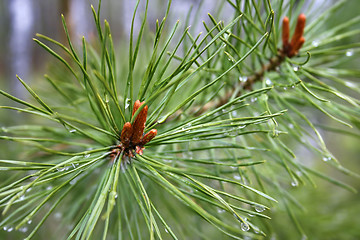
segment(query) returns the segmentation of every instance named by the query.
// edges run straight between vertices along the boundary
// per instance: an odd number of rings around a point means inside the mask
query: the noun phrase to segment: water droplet
[[[237,134],[241,134],[242,133],[242,129],[246,127],[246,125],[242,125],[238,127],[237,130]]]
[[[302,235],[302,236],[301,240],[307,240],[309,238],[305,235]]]
[[[166,159],[162,160],[166,163],[172,163],[172,160]]]
[[[222,109],[222,112],[225,113],[226,113],[227,110],[226,109]]]
[[[31,188],[29,188],[25,191],[28,192],[29,192],[33,189]]]
[[[53,187],[51,185],[47,187],[46,190],[51,190]]]
[[[167,120],[167,116],[162,116],[162,118],[161,116],[157,122],[159,123],[161,123],[165,122],[166,118]]]
[[[83,156],[85,157],[83,158],[88,158],[92,155],[89,154],[87,154]]]
[[[166,228],[165,227],[165,232],[168,233],[169,233],[168,229]]]
[[[118,194],[116,193],[114,197],[116,200],[118,198]]]
[[[288,123],[288,127],[291,129],[295,128],[294,127],[294,125],[290,123],[289,125]]]
[[[290,86],[292,87],[290,88],[294,89],[295,88],[295,84]]]
[[[57,211],[54,215],[55,220],[56,219],[60,219],[62,217],[62,213],[58,212]]]
[[[265,81],[266,85],[271,86],[272,85],[272,81],[268,78],[267,77]]]
[[[128,98],[126,98],[125,105],[125,109],[127,109],[129,107],[130,103],[130,99]]]
[[[345,55],[348,57],[349,57],[353,56],[354,52],[353,50],[348,50],[348,52],[347,50]]]
[[[294,68],[293,66],[293,69],[296,73],[298,71],[300,67],[299,66],[295,66]]]
[[[345,84],[346,86],[351,88],[355,88],[358,86],[356,84],[352,82],[346,81]]]
[[[272,133],[271,137],[275,138],[279,136],[280,132],[279,130],[275,129]]]
[[[7,231],[8,227],[6,226],[4,226],[3,229],[5,231]]]
[[[320,42],[319,40],[315,40],[313,41],[312,42],[312,46],[317,47],[319,46]]]
[[[331,156],[325,156],[323,157],[323,161],[327,162],[325,161],[330,161],[332,159]]]
[[[233,178],[234,176],[234,179],[239,180],[241,180],[241,178],[238,174],[234,174]]]
[[[246,82],[247,81],[247,77],[246,76],[242,77],[244,76],[240,76],[239,79],[240,82]]]
[[[250,230],[250,226],[249,225],[245,223],[241,223],[241,230],[244,231],[249,231]]]
[[[69,166],[68,166],[61,168],[57,168],[57,171],[61,172],[69,170]]]
[[[23,196],[20,196],[19,201],[23,201],[25,199],[25,195],[21,195]]]
[[[298,186],[298,182],[295,178],[294,181],[291,182],[291,184],[293,187],[297,187]]]
[[[31,224],[32,222],[32,220],[28,220],[27,223],[27,224]]]
[[[287,87],[284,87],[283,90],[287,90]]]
[[[199,139],[199,137],[194,137],[193,139],[194,141],[198,141]]]
[[[218,214],[219,212],[220,214],[225,212],[225,210],[221,208],[218,208],[217,210]]]
[[[265,209],[265,207],[261,205],[255,205],[255,211],[258,212],[263,212]]]
[[[237,117],[237,111],[232,111],[232,113],[231,113],[233,117]]]
[[[7,233],[8,232],[14,231],[12,230],[15,228],[11,227],[7,229]]]
[[[19,231],[25,233],[28,231],[28,227],[23,227],[19,228]]]
[[[72,179],[69,183],[71,185],[72,185],[76,184],[77,180],[77,178]]]
[[[75,170],[76,167],[74,163],[71,163],[72,166]]]
[[[250,101],[253,102],[257,101],[257,100],[256,96],[255,98],[251,98]]]

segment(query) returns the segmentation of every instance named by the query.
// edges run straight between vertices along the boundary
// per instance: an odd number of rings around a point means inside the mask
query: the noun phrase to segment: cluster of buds
[[[135,118],[133,125],[129,122],[125,123],[121,132],[120,143],[116,147],[112,149],[110,156],[111,159],[114,160],[122,154],[122,165],[129,163],[131,158],[138,154],[142,155],[144,149],[144,145],[151,141],[157,134],[157,130],[153,129],[144,135],[145,123],[146,123],[148,107],[146,104],[140,111]],[[137,100],[134,104],[132,114],[132,118],[136,112],[144,103]]]
[[[305,41],[305,39],[303,36],[305,26],[306,18],[304,14],[299,14],[296,26],[295,31],[291,40],[291,42],[289,42],[289,31],[290,33],[289,26],[289,21],[288,17],[284,17],[283,21],[282,32],[282,38],[283,46],[281,52],[284,55],[290,58],[296,55],[302,46]]]

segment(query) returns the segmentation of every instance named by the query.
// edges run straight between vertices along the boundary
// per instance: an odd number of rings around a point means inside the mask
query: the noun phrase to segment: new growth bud
[[[132,112],[132,117],[138,112],[133,123],[127,122],[124,125],[122,129],[120,139],[120,143],[111,151],[110,157],[114,160],[116,156],[123,152],[123,164],[129,163],[131,158],[135,156],[135,153],[142,155],[144,149],[144,145],[151,141],[157,134],[157,130],[153,129],[144,135],[144,131],[147,117],[148,107],[146,104],[140,111],[138,111],[142,106],[146,102],[140,102],[138,99],[134,104]]]
[[[282,37],[283,47],[281,51],[284,55],[290,58],[296,55],[302,46],[305,41],[305,39],[303,36],[306,20],[306,18],[304,14],[300,14],[298,18],[294,33],[290,43],[289,42],[289,31],[290,33],[289,24],[289,19],[285,16],[283,20],[282,33]]]

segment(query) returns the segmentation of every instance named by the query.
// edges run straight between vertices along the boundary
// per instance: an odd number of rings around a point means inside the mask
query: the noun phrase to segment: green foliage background
[[[360,239],[358,227],[360,210],[359,193],[360,185],[356,173],[360,173],[359,160],[359,72],[357,68],[359,60],[359,19],[356,15],[357,1],[343,1],[344,5],[319,20],[307,14],[306,9],[301,9],[308,17],[308,24],[319,25],[319,29],[305,36],[307,41],[295,62],[303,62],[307,57],[306,51],[311,52],[311,59],[299,70],[317,77],[328,85],[333,76],[350,80],[354,84],[349,88],[344,81],[332,81],[337,93],[342,93],[341,98],[319,90],[320,83],[313,84],[306,82],[309,92],[300,88],[301,84],[293,79],[297,64],[285,62],[279,74],[270,72],[264,79],[270,78],[279,85],[267,90],[266,82],[257,83],[253,88],[261,94],[247,97],[244,102],[233,102],[226,108],[207,112],[200,116],[194,114],[192,108],[196,108],[216,99],[215,92],[220,96],[231,90],[240,75],[248,76],[277,51],[271,45],[280,47],[279,35],[268,35],[249,28],[247,34],[241,36],[246,44],[233,43],[237,48],[222,45],[227,42],[225,27],[236,33],[238,19],[230,23],[218,24],[207,38],[206,43],[214,42],[199,55],[200,48],[191,53],[194,58],[185,59],[192,64],[183,64],[180,73],[169,78],[171,84],[181,82],[182,90],[174,93],[172,100],[163,89],[159,94],[145,92],[142,99],[149,103],[150,115],[148,125],[156,120],[166,122],[156,125],[159,135],[146,148],[143,158],[139,156],[125,172],[112,176],[118,176],[117,193],[122,200],[117,202],[111,217],[100,219],[91,239],[100,239],[103,235],[102,225],[109,224],[107,239],[117,239],[117,236],[147,239],[151,231],[142,217],[146,210],[134,207],[144,193],[139,190],[136,181],[138,172],[148,196],[167,224],[181,239],[223,239],[227,237],[198,215],[195,206],[187,207],[172,194],[167,194],[154,184],[158,180],[147,167],[153,160],[170,167],[178,167],[186,173],[191,171],[212,176],[226,176],[264,192],[259,195],[247,193],[245,198],[271,208],[255,212],[254,205],[244,206],[245,210],[252,212],[248,218],[265,233],[266,237],[257,234],[256,227],[251,226],[250,234],[244,230],[243,239],[301,239],[305,234],[311,239]],[[85,91],[78,87],[81,83],[74,83],[72,74],[64,65],[54,61],[49,64],[48,77],[64,90],[63,99],[53,97],[60,93],[50,89],[51,84],[40,77],[32,87],[41,97],[42,101],[26,100],[45,110],[49,105],[61,114],[68,114],[102,129],[104,134],[85,128],[86,133],[93,137],[93,141],[76,134],[71,134],[71,127],[64,128],[57,123],[29,115],[22,119],[26,114],[0,109],[3,136],[48,137],[61,141],[58,145],[46,142],[41,146],[63,152],[62,144],[66,145],[64,152],[79,152],[114,144],[105,134],[119,131],[124,121],[117,111],[115,124],[100,124],[91,112]],[[146,85],[151,74],[143,69],[159,60],[160,69],[168,63],[171,52],[166,57],[159,59],[160,51],[151,59],[157,34],[149,29],[146,21],[143,30],[144,37],[139,45],[139,53],[133,74],[129,78],[128,46],[124,42],[114,43],[117,61],[113,63],[112,46],[109,40],[104,45],[93,39],[85,43],[88,50],[88,66],[92,79],[111,81],[108,65],[118,70],[117,80],[122,91],[127,79],[132,78],[133,94],[130,90],[117,96],[127,122],[131,120],[126,99],[131,98],[130,108],[137,97],[143,78]],[[109,160],[105,158],[87,170],[90,174],[78,183],[72,185],[73,189],[49,216],[33,239],[66,239],[86,209],[80,206],[88,204],[100,184],[101,175],[108,171],[118,172],[120,168],[110,168]],[[34,162],[60,163],[70,158],[56,155],[25,140],[9,141],[3,137],[0,158]],[[309,134],[313,141],[302,144],[299,132],[312,130],[299,116],[281,111],[288,108],[291,113],[291,106],[307,116],[315,123],[331,153],[322,149],[313,133]],[[0,232],[0,239],[23,239],[50,209],[59,196],[46,204],[25,228],[8,232],[9,226]],[[251,155],[250,167],[243,167],[237,172],[230,168],[197,164],[196,160],[214,161],[227,159],[233,154],[240,159],[247,154]],[[215,202],[200,205],[229,226],[241,227],[224,203]],[[181,106],[182,116],[172,119],[178,112],[176,107],[197,90],[215,79],[231,67],[235,68],[218,82],[199,94],[195,101],[190,101]],[[242,190],[224,182],[205,179],[205,184],[237,196]],[[159,81],[175,72],[183,56],[174,57],[164,75],[158,70],[154,72],[154,81]],[[19,171],[2,171],[0,175],[1,188],[24,175]],[[314,46],[322,32],[329,34],[323,41],[339,36],[340,40],[323,46]],[[246,145],[245,149],[219,150],[213,147],[218,143]],[[159,43],[160,49],[165,45],[173,26],[165,25]],[[324,107],[333,116],[353,125],[352,129],[320,112],[317,106]],[[75,160],[81,164],[94,158],[95,153],[85,153]],[[271,1],[275,11],[275,22],[279,20],[279,12],[288,10],[274,7],[283,1]],[[212,28],[222,17],[212,12],[213,22],[207,20],[208,29]],[[270,28],[263,13],[264,28],[279,33],[281,24]],[[171,239],[162,225],[163,220],[157,219],[163,239]],[[192,195],[195,183],[203,178],[196,178],[189,188],[184,183],[183,190]],[[248,51],[251,55],[237,67],[234,63]],[[320,172],[323,177],[307,179],[307,174],[313,171]],[[129,196],[135,191],[123,184],[133,182],[139,198]],[[71,63],[71,70],[76,65],[71,57],[61,54],[63,60]],[[189,149],[198,147],[203,150],[209,146],[210,151],[187,153]],[[292,20],[301,11],[292,0],[293,5]],[[40,129],[26,129],[19,124],[45,126]],[[259,39],[266,39],[268,46],[259,41],[259,48],[249,52]],[[269,133],[261,136],[245,133],[249,130]],[[197,68],[215,53],[212,65],[210,60],[202,69]],[[5,106],[13,104],[2,96],[0,105]],[[64,179],[53,179],[52,186],[63,184]],[[37,191],[46,193],[50,184],[45,184]],[[322,158],[340,159],[341,166],[336,161],[324,162]],[[220,120],[221,128],[206,125]],[[268,152],[252,150],[252,147],[272,149]],[[294,159],[288,157],[279,157],[293,152],[298,156]],[[278,204],[261,197],[268,195],[276,199]],[[255,214],[264,214],[272,220],[251,216]],[[76,50],[79,54],[79,59],[83,61],[82,50],[80,45]],[[321,98],[330,99],[334,105],[322,103]],[[183,34],[179,30],[173,38],[179,40]],[[189,36],[183,49],[190,46],[192,40]],[[354,31],[349,37],[340,38],[343,33]],[[161,112],[162,100],[166,100],[163,114],[156,115]],[[47,44],[46,37],[40,35],[36,38]],[[148,89],[161,89],[152,82]],[[351,20],[354,24],[336,29]],[[277,149],[283,143],[291,149]],[[267,5],[268,1],[258,1],[259,6]],[[51,45],[58,53],[62,46]],[[231,125],[235,125],[241,129],[235,133]],[[14,121],[21,127],[10,128]],[[285,99],[285,108],[277,104]],[[25,169],[28,175],[37,169]],[[176,47],[175,41],[169,45],[171,50]],[[26,201],[15,206],[13,211],[22,206]],[[312,144],[321,150],[311,151]],[[145,199],[141,206],[146,208],[148,203]],[[97,82],[96,87],[103,90],[101,83]],[[111,200],[104,204],[111,209]],[[128,211],[127,217],[117,214]],[[105,48],[109,50],[109,56],[103,53]],[[189,24],[184,19],[183,29]],[[179,150],[178,154],[165,153]],[[263,122],[257,118],[267,116]],[[124,224],[124,228],[119,230],[118,225]],[[76,70],[76,75],[81,76],[81,71]],[[137,48],[134,39],[133,52]],[[97,99],[91,93],[89,99]],[[115,103],[108,108],[116,109]],[[79,123],[63,117],[66,121]],[[103,33],[109,30],[106,24]],[[74,103],[80,108],[71,108]],[[0,221],[5,220],[5,215],[0,217]],[[303,97],[311,100],[302,102]],[[67,140],[74,143],[67,146]],[[197,34],[190,31],[195,39]],[[99,20],[98,25],[105,26]],[[225,197],[229,203],[235,203]],[[349,102],[356,103],[349,107]],[[238,117],[247,119],[234,120]]]

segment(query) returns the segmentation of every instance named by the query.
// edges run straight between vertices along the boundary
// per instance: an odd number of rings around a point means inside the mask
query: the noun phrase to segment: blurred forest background
[[[89,43],[96,33],[90,6],[91,3],[97,8],[98,0],[0,0],[0,88],[5,90],[20,98],[27,98],[27,92],[16,79],[16,73],[28,83],[35,84],[43,79],[43,75],[48,72],[49,63],[56,60],[31,40],[36,33],[40,33],[64,43],[67,41],[62,27],[60,14],[64,14],[69,26],[73,42],[80,43],[81,37],[85,36]],[[309,186],[304,186],[293,188],[293,194],[306,209],[301,215],[300,222],[308,234],[316,239],[360,239],[360,193],[354,194],[322,180],[318,180],[316,189]],[[127,46],[135,0],[102,0],[102,17],[107,19],[110,24],[114,40],[120,47],[123,42]],[[360,143],[358,134],[354,133],[354,136],[346,136],[332,132],[323,131],[322,133],[329,148],[336,157],[348,168],[355,172],[360,174]],[[199,1],[195,0],[173,1],[172,10],[172,19],[174,23],[179,18],[184,25],[186,15],[192,5],[194,14],[198,8],[202,8],[193,19],[197,19],[197,25],[192,27],[193,32],[201,32],[201,20],[208,20],[207,13],[215,13],[220,1],[212,0]],[[348,0],[342,10],[343,14],[335,16],[329,26],[349,20],[349,16],[357,16],[360,8],[360,0]],[[151,0],[148,19],[149,29],[154,29],[156,19],[161,18],[166,7],[166,1],[158,0]],[[287,228],[288,218],[285,211],[277,210],[272,213],[273,218],[279,219],[283,217],[284,221],[270,221],[277,227],[280,239],[285,239],[293,228]],[[356,179],[345,176],[338,171],[326,165],[315,166],[332,177],[345,182],[360,191],[360,182]],[[0,127],[10,125],[14,119],[0,111]],[[5,148],[0,146],[0,158],[15,159],[11,147],[4,152]],[[307,162],[311,162],[312,156],[306,151],[298,149],[298,157]],[[360,58],[352,58],[351,61],[343,63],[354,69],[358,69]],[[336,1],[327,1],[315,0],[318,6],[330,5]],[[3,231],[0,231],[0,239],[13,239]],[[360,36],[356,36],[351,42],[360,42]],[[331,119],[323,118],[322,122],[331,122]],[[226,13],[220,19],[226,20]],[[5,101],[5,97],[0,97],[1,102]],[[140,9],[145,7],[143,0]],[[359,83],[359,78],[353,80]],[[317,161],[313,164],[322,164]],[[314,8],[320,11],[322,8]],[[223,13],[228,11],[224,8]],[[340,127],[336,123],[335,127]],[[4,141],[0,141],[1,146]]]

